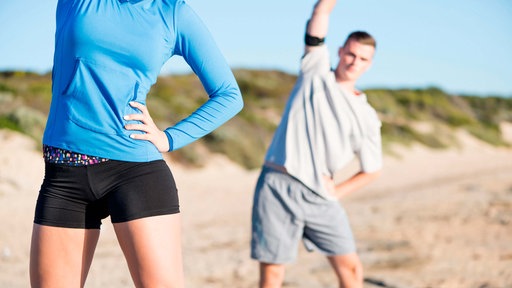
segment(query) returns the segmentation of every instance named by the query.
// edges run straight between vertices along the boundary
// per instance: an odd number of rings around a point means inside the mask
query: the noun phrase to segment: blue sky
[[[420,88],[436,86],[448,92],[477,95],[498,95],[512,97],[512,0],[389,0],[354,0],[350,1],[339,1],[331,17],[331,24],[327,41],[331,51],[333,65],[337,62],[336,51],[350,30],[366,30],[375,36],[378,42],[378,48],[372,69],[360,79],[359,85],[362,89],[375,87],[394,88]],[[211,31],[232,68],[275,69],[296,73],[303,50],[303,37],[305,25],[315,1],[295,0],[261,0],[257,1],[209,0],[188,0],[190,4],[203,19]],[[17,69],[45,72],[51,70],[55,24],[54,19],[56,0],[2,0],[0,4],[0,40],[0,70]],[[172,59],[161,71],[166,74],[191,72],[181,59]]]

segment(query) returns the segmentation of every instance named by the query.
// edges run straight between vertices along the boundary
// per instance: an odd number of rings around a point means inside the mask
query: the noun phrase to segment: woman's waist
[[[67,124],[60,123],[56,125],[49,124],[46,129],[43,138],[43,145],[51,146],[72,152],[77,155],[84,155],[94,157],[100,158],[133,162],[144,162],[156,160],[164,158],[155,146],[150,141],[131,139],[128,134],[105,134],[82,127],[72,122],[65,123]]]

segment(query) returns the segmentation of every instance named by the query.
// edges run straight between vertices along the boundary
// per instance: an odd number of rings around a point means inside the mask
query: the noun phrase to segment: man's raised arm
[[[320,0],[315,4],[312,15],[307,24],[306,31],[305,42],[306,40],[306,52],[313,48],[322,44],[327,34],[329,22],[329,17],[336,3],[336,0]]]

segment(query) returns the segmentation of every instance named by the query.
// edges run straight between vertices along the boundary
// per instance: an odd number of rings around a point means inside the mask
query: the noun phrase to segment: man
[[[366,102],[366,96],[355,88],[356,81],[371,65],[376,46],[375,41],[368,33],[359,31],[350,34],[343,46],[338,49],[339,62],[335,70],[331,70],[328,51],[324,43],[328,28],[329,16],[335,5],[336,0],[318,0],[307,25],[305,40],[305,54],[301,61],[301,69],[295,86],[288,101],[286,108],[267,153],[264,165],[255,190],[252,219],[251,257],[260,262],[260,287],[281,287],[284,278],[285,264],[295,260],[300,239],[304,240],[307,248],[315,248],[325,254],[335,271],[340,287],[363,287],[362,265],[356,252],[355,244],[346,214],[338,201],[376,178],[382,166],[382,159],[380,129],[381,124],[374,109]],[[359,159],[361,171],[342,183],[335,183],[332,176],[349,164],[355,156]]]

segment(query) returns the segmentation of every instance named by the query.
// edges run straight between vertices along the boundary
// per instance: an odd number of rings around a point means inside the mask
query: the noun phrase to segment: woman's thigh
[[[100,233],[100,229],[83,229],[56,227],[34,224],[33,229],[30,256],[30,278],[32,287],[81,287],[84,285],[92,260],[94,252]]]
[[[184,283],[181,247],[181,219],[180,214],[169,214],[167,215],[148,217],[120,223],[114,223],[114,228],[119,242],[128,263],[129,269],[134,282],[137,287],[183,287]]]

